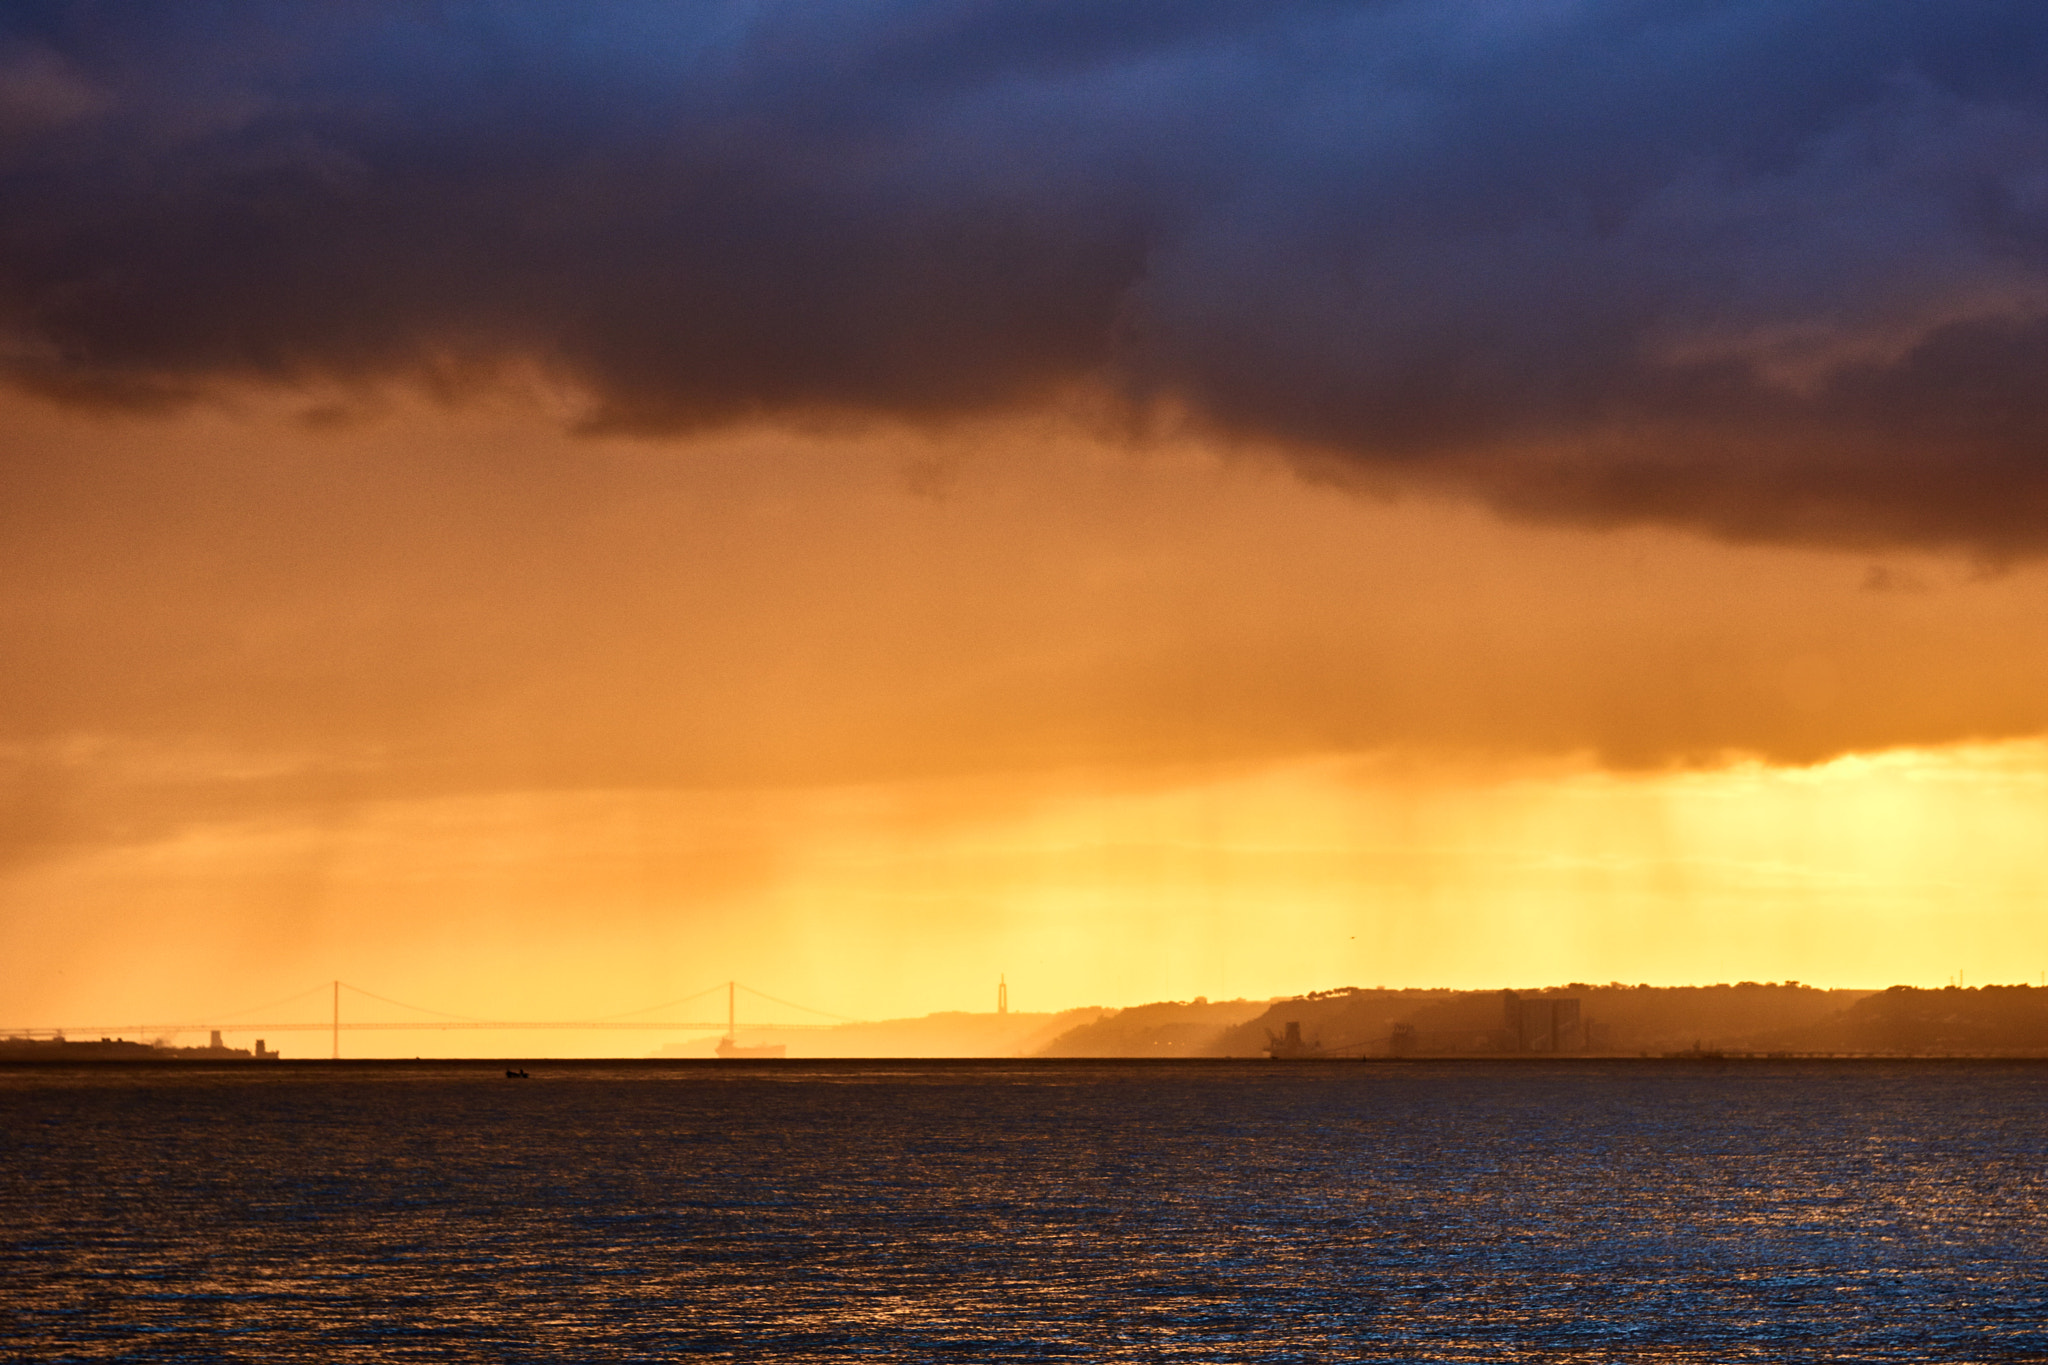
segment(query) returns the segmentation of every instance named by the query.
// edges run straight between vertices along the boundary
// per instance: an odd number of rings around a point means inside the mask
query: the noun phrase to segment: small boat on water
[[[529,1073],[522,1068],[518,1069],[507,1068],[504,1076],[508,1079],[529,1079]]]

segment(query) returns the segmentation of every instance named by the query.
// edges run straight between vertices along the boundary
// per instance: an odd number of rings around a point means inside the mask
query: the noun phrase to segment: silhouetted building
[[[0,1061],[164,1061],[187,1060],[212,1061],[276,1060],[280,1054],[269,1050],[259,1040],[254,1053],[221,1045],[178,1048],[162,1043],[150,1043],[103,1037],[95,1041],[84,1040],[70,1041],[60,1035],[44,1039],[21,1036],[0,1037]]]
[[[1268,1044],[1267,1052],[1270,1058],[1282,1060],[1321,1056],[1322,1050],[1319,1038],[1312,1041],[1304,1040],[1299,1021],[1288,1021],[1284,1027],[1284,1034],[1278,1035],[1267,1030]]]
[[[1504,991],[1502,995],[1504,1036],[1508,1050],[1522,1053],[1577,1052],[1585,1047],[1585,1031],[1579,998],[1523,997],[1513,991]]]
[[[1580,1000],[1574,997],[1551,999],[1552,1013],[1551,1028],[1552,1048],[1556,1051],[1579,1051],[1585,1047],[1585,1035]]]

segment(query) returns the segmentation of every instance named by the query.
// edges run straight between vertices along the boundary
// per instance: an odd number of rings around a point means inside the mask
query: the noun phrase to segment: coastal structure
[[[722,1060],[780,1060],[786,1056],[786,1044],[767,1044],[752,1046],[741,1045],[736,1039],[736,982],[728,981],[728,1017],[726,1033],[716,1045],[715,1055]]]
[[[1505,1050],[1520,1053],[1550,1053],[1583,1051],[1586,1040],[1580,1000],[1575,997],[1525,997],[1512,990],[1502,991],[1504,1023],[1503,1038]]]
[[[252,1050],[227,1046],[216,1029],[205,1047],[176,1047],[164,1041],[148,1042],[106,1037],[95,1040],[73,1040],[60,1036],[45,1038],[18,1036],[0,1038],[0,1062],[175,1061],[249,1062],[278,1060],[279,1052],[266,1049],[265,1040],[257,1039]]]
[[[1267,1052],[1268,1057],[1275,1060],[1296,1060],[1321,1057],[1324,1053],[1319,1037],[1312,1040],[1304,1039],[1300,1022],[1291,1020],[1285,1023],[1283,1033],[1277,1034],[1267,1030],[1268,1045]]]

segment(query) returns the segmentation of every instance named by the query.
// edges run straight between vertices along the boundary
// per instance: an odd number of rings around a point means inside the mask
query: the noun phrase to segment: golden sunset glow
[[[405,0],[8,0],[0,9],[0,1316],[9,1359],[1023,1361],[2047,1361],[2048,799],[2048,3],[1879,0]]]
[[[453,412],[415,406],[312,432],[262,408],[137,424],[17,408],[13,429],[83,450],[118,494],[55,512],[12,546],[15,636],[41,640],[44,669],[8,685],[61,738],[16,747],[40,821],[19,826],[4,877],[6,993],[26,1019],[149,1020],[255,1003],[336,977],[409,1001],[490,1018],[585,1018],[643,1006],[731,977],[832,1012],[866,1019],[987,1006],[1003,974],[1020,1009],[1291,993],[1337,986],[1797,979],[1822,985],[2032,979],[2044,968],[2048,751],[2031,738],[2048,663],[2048,581],[2038,569],[1940,557],[1717,546],[1679,533],[1529,527],[1435,500],[1388,501],[1296,478],[1254,453],[1167,441],[1131,453],[1058,422],[865,437],[776,432],[688,444],[548,436],[514,404]],[[356,1049],[459,1053],[473,1034],[366,1035]],[[615,1052],[620,1036],[558,1034],[522,1043],[563,1054]]]
[[[1153,13],[746,6],[619,13],[238,9],[213,23],[55,6],[0,23],[0,1028],[200,1020],[337,981],[460,1014],[569,1021],[729,980],[861,1020],[987,1007],[999,979],[1034,1010],[1341,987],[1788,980],[1855,986],[2044,978],[2042,792],[2048,719],[2046,112],[2003,57],[2030,42],[1997,6],[1945,24],[1906,10],[1845,46],[1835,20],[1573,6],[1166,9]],[[665,1040],[561,1034],[546,1049],[651,1051]],[[362,1041],[405,1052],[469,1045],[438,1034]]]

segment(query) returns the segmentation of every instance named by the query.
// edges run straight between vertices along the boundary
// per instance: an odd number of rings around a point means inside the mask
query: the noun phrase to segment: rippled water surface
[[[475,1065],[0,1069],[0,1356],[31,1359],[474,1360],[736,1359],[1547,1360],[2048,1360],[2048,1069],[2028,1064],[1802,1063],[1732,1066],[1589,1062],[1518,1065],[533,1065],[527,1082]]]

